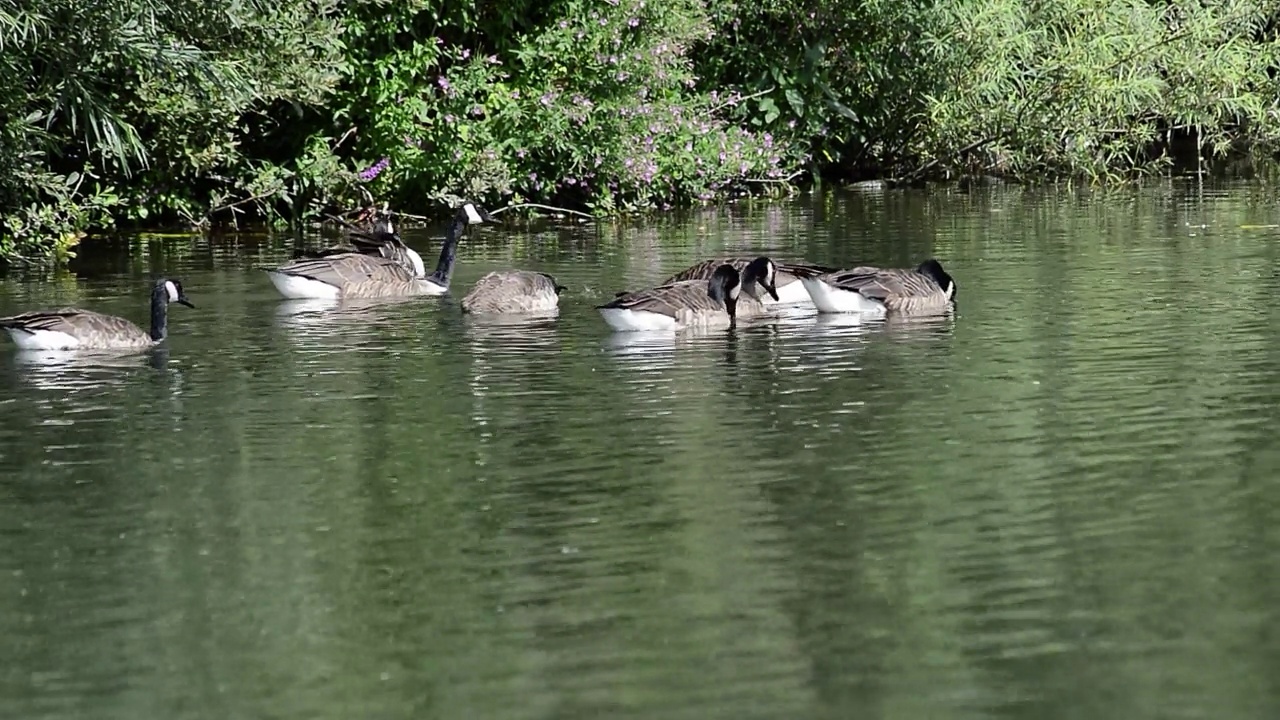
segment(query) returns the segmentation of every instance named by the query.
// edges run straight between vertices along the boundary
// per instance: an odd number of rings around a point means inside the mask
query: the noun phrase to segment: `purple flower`
[[[373,180],[381,173],[389,167],[390,161],[388,157],[383,157],[376,163],[362,170],[358,175],[359,179],[363,182],[368,182]]]
[[[461,60],[465,60],[469,58],[472,52],[468,49],[464,49],[461,54]]]
[[[641,21],[637,18],[633,17],[628,20],[628,25],[633,28],[637,27]]]
[[[529,173],[528,177],[530,181],[536,183],[538,178],[537,174],[536,172],[533,172]]]
[[[566,177],[565,182],[569,185],[574,185],[578,182],[577,181],[574,177]]]
[[[438,77],[437,82],[440,87],[446,91],[450,89],[451,85],[447,78],[443,76]]]

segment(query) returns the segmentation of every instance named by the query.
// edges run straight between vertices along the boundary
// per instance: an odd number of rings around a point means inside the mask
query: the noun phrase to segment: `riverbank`
[[[748,194],[784,194],[809,183],[889,179],[908,185],[966,176],[1039,183],[1067,179],[1106,184],[1159,173],[1211,170],[1231,155],[1271,159],[1280,137],[1274,98],[1280,95],[1279,8],[1258,2],[1209,7],[1183,0],[1159,4],[945,0],[908,6],[791,0],[751,4],[730,0],[617,0],[508,5],[472,14],[420,0],[374,5],[319,6],[314,0],[291,0],[271,5],[115,0],[85,8],[60,0],[68,12],[10,11],[1,18],[11,37],[0,45],[0,70],[20,79],[0,90],[0,158],[10,170],[0,181],[0,259],[56,264],[66,259],[81,231],[155,222],[200,227],[251,220],[295,226],[363,202],[367,193],[407,213],[430,215],[465,198],[496,206],[531,201],[598,215],[714,203]]]

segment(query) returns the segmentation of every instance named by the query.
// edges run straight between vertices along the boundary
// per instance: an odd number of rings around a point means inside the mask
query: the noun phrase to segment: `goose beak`
[[[195,307],[185,296],[180,298],[175,302],[177,302],[190,308],[195,309],[196,305]]]
[[[776,291],[776,288],[772,282],[768,283],[770,284],[765,285],[765,289],[769,296],[775,301],[779,301],[779,297]]]

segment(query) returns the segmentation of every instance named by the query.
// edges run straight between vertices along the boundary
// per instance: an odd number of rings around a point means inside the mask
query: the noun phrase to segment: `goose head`
[[[774,301],[780,300],[776,290],[776,266],[769,258],[761,256],[750,262],[743,270],[741,284],[747,289],[748,293],[761,300],[755,289],[757,285],[763,288]]]
[[[941,264],[938,260],[931,258],[919,264],[916,269],[917,272],[931,278],[943,291],[952,300],[956,299],[957,290],[957,286],[954,280],[943,268]]]
[[[178,303],[194,309],[195,307],[187,298],[183,289],[181,282],[175,279],[165,279],[161,278],[156,284],[152,295],[163,297],[167,303],[177,302]]]
[[[459,217],[465,218],[466,224],[470,225],[495,222],[492,216],[483,208],[469,201],[463,203],[458,212]]]

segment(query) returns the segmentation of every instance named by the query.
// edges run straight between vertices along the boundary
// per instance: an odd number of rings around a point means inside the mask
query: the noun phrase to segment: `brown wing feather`
[[[623,294],[598,308],[615,308],[653,312],[675,317],[682,311],[702,312],[707,311],[724,311],[724,306],[709,296],[706,282],[702,280],[688,280]]]
[[[714,273],[715,269],[724,264],[729,264],[741,273],[746,266],[759,255],[751,256],[732,256],[709,259],[691,266],[677,273],[666,280],[664,284],[693,280],[708,280]],[[814,276],[835,271],[834,269],[801,261],[797,262],[775,261],[774,264],[778,273],[800,277]]]
[[[0,319],[0,327],[13,328],[31,332],[40,331],[61,332],[75,337],[86,338],[94,336],[111,337],[130,337],[136,339],[150,340],[150,336],[136,324],[124,318],[76,308],[61,308],[52,310],[31,312]]]
[[[544,273],[517,270],[491,272],[482,277],[462,300],[463,309],[469,312],[517,312],[550,309],[558,304],[558,285],[553,276]]]
[[[350,285],[372,282],[381,283],[408,283],[414,279],[413,273],[396,260],[356,253],[347,253],[320,258],[310,258],[295,260],[277,269],[278,272],[304,277],[341,288]]]
[[[928,312],[944,308],[950,304],[950,295],[930,277],[911,269],[862,267],[826,275],[821,279],[835,287],[856,292],[868,298],[882,302],[887,309],[905,313]]]

